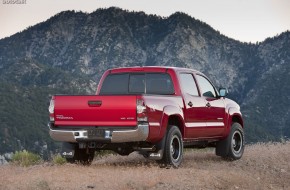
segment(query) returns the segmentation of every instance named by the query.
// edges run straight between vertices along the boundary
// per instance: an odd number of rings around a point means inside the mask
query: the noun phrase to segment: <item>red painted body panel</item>
[[[55,118],[55,125],[70,126],[137,126],[136,113],[136,96],[55,96],[55,112],[54,110]],[[102,102],[100,106],[89,106],[88,103],[90,101],[100,101]]]
[[[182,114],[183,101],[181,96],[177,96],[173,95],[172,96],[152,95],[145,95],[141,97],[145,100],[145,102],[148,119],[150,129],[149,130],[149,136],[148,140],[154,142],[161,140],[163,136],[164,130],[162,133],[162,126],[163,122],[162,119],[164,116],[164,114],[170,115],[177,114]],[[169,106],[169,105],[174,107],[175,109],[180,107],[180,111],[177,113],[168,113],[168,109],[165,108]]]
[[[207,125],[205,133],[206,133],[206,136],[211,136],[209,137],[216,136],[222,136],[224,131],[225,131],[225,126],[228,124],[224,122],[226,121],[226,116],[225,107],[224,98],[217,98],[219,99],[213,98],[205,98],[206,102],[210,103],[210,107],[206,107],[207,111]],[[217,124],[221,124],[223,126],[216,126]]]

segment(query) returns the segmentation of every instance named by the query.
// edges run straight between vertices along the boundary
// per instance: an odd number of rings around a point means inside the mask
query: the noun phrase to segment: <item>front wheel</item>
[[[164,164],[167,166],[172,166],[176,168],[181,164],[183,156],[183,145],[182,136],[180,131],[178,127],[174,126],[169,126],[167,133],[164,149],[163,159],[158,162]]]
[[[239,123],[233,123],[231,129],[230,133],[227,138],[217,143],[216,150],[216,155],[220,156],[227,159],[234,160],[240,159],[242,157],[244,150],[244,134],[243,129]]]

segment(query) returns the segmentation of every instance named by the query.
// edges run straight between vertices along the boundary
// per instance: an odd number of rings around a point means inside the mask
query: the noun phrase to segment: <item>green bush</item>
[[[53,158],[53,163],[57,165],[62,165],[66,163],[67,163],[66,159],[62,157],[62,156],[58,154],[59,155],[55,155]]]
[[[16,151],[14,155],[12,157],[12,162],[18,165],[26,167],[29,166],[39,164],[42,160],[40,156],[36,154],[29,152],[25,150],[23,151]]]

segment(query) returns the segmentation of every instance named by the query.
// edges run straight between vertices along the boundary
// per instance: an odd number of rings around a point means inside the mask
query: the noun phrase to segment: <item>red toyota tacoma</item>
[[[184,148],[192,148],[215,147],[216,155],[233,160],[241,158],[244,150],[244,142],[243,121],[239,105],[230,99],[225,98],[228,89],[222,88],[217,90],[206,76],[198,71],[190,69],[170,67],[133,67],[125,68],[110,69],[103,74],[97,89],[96,95],[71,96],[63,95],[56,95],[52,97],[49,108],[50,117],[49,128],[52,139],[63,142],[61,154],[70,162],[91,163],[97,150],[112,150],[121,155],[129,155],[132,151],[137,151],[145,157],[157,161],[168,166],[178,167],[182,161]]]

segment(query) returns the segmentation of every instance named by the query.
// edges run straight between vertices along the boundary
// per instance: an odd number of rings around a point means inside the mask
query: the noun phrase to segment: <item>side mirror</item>
[[[223,97],[227,96],[228,92],[227,88],[220,88],[219,91],[219,96],[222,97]]]

